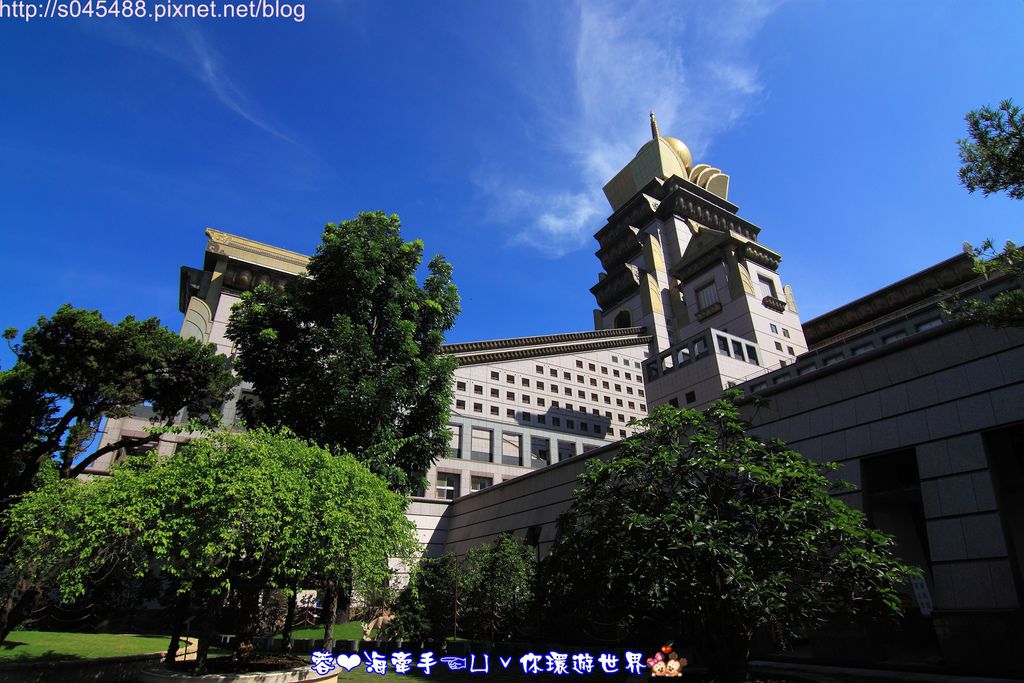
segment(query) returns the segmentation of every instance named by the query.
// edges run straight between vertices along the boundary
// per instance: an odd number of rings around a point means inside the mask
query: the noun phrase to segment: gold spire
[[[657,140],[659,136],[659,131],[655,113],[651,110],[650,116],[652,139]]]

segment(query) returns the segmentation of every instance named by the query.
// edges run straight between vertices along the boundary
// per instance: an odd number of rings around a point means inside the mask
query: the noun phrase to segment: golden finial
[[[660,135],[656,118],[655,114],[652,110],[650,113],[651,130],[653,139],[657,140]]]

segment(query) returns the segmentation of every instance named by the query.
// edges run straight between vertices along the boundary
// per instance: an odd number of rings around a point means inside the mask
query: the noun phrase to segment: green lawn
[[[4,662],[37,659],[89,659],[163,652],[168,647],[169,638],[164,636],[154,636],[30,631],[13,631],[0,647],[0,661]]]
[[[336,640],[361,640],[362,636],[361,623],[356,621],[352,621],[342,624],[336,624],[334,627],[334,636]],[[293,639],[323,639],[324,626],[317,626],[308,628],[298,629],[293,632]],[[280,638],[279,634],[276,638]]]

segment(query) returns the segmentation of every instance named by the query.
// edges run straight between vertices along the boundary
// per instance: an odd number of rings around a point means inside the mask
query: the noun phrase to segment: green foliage
[[[702,412],[660,406],[641,422],[642,431],[623,442],[620,452],[610,461],[593,460],[583,475],[571,508],[560,521],[561,534],[545,564],[545,610],[560,633],[575,633],[581,638],[613,638],[640,633],[687,639],[723,680],[742,673],[751,636],[758,629],[769,628],[781,641],[839,611],[849,614],[898,614],[902,604],[901,590],[912,573],[892,552],[893,539],[866,526],[864,515],[828,493],[835,488],[822,473],[831,466],[815,464],[778,441],[767,443],[746,435],[734,391]]]
[[[458,559],[454,554],[449,553],[435,558],[422,558],[412,571],[409,584],[398,597],[393,610],[394,618],[386,628],[386,638],[399,640],[430,640],[439,641],[458,634],[459,575],[460,571]]]
[[[493,543],[476,546],[468,551],[464,560],[460,580],[464,587],[460,592],[463,616],[459,619],[462,630],[468,637],[493,641],[509,640],[524,634],[534,602],[536,570],[536,551],[509,534],[502,534]]]
[[[83,594],[90,574],[118,563],[129,563],[139,574],[152,566],[215,610],[232,592],[284,587],[349,573],[364,581],[381,583],[388,574],[389,557],[407,557],[415,548],[411,524],[404,516],[406,501],[349,454],[336,455],[286,434],[258,429],[244,433],[223,433],[191,441],[173,458],[143,460],[117,468],[110,478],[96,481],[61,480],[27,495],[7,513],[13,574],[29,572],[49,579],[67,602]]]
[[[249,424],[287,427],[301,437],[329,447],[349,451],[406,494],[418,487],[417,479],[447,447],[446,426],[455,359],[440,355],[444,332],[451,328],[459,311],[459,299],[451,278],[451,266],[439,256],[431,260],[422,287],[415,278],[422,261],[423,243],[402,241],[398,216],[361,212],[355,220],[325,226],[322,243],[308,265],[307,274],[293,282],[282,292],[264,286],[247,293],[232,314],[227,334],[238,346],[237,369],[243,379],[252,382],[257,400],[242,406]]]
[[[958,141],[962,166],[959,172],[961,183],[971,192],[981,190],[984,195],[1005,191],[1012,199],[1024,199],[1024,116],[1020,107],[1013,105],[1012,100],[1004,100],[996,110],[988,106],[968,113],[966,117],[970,139],[962,139]]]
[[[394,607],[394,618],[387,626],[386,637],[398,640],[440,640],[453,636],[495,641],[508,640],[524,634],[534,603],[536,568],[535,551],[511,535],[502,534],[494,542],[473,547],[460,562],[453,553],[434,558],[424,558],[415,568],[408,585],[399,596]]]
[[[995,327],[1024,327],[1024,292],[1019,286],[999,293],[990,302],[973,299],[954,298],[950,303],[942,305],[943,310],[948,314],[965,321]],[[987,240],[977,249],[968,243],[964,243],[964,251],[974,259],[974,271],[986,276],[1009,274],[1020,282],[1024,280],[1024,248],[1017,246],[1011,241],[1007,241],[1002,252],[996,252],[991,240]]]
[[[10,344],[18,360],[11,369],[0,372],[0,497],[7,502],[34,487],[46,463],[56,458],[61,476],[77,476],[100,455],[147,440],[127,437],[82,458],[103,417],[123,417],[141,402],[151,405],[156,421],[169,425],[181,410],[204,422],[212,422],[229,389],[236,383],[223,357],[216,354],[214,346],[183,338],[161,326],[155,318],[139,321],[129,316],[116,325],[104,320],[100,313],[63,305],[50,319],[44,318],[24,333],[21,343]],[[9,328],[3,335],[11,343],[17,336],[17,331]]]

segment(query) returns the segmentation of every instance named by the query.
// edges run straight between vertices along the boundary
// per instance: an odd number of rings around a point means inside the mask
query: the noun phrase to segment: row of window
[[[641,373],[621,372],[617,368],[612,368],[610,372],[611,376],[616,377],[623,377],[627,380],[631,380],[642,381]],[[597,372],[599,368],[600,374],[609,375],[609,368],[603,365],[598,368],[594,363],[587,363],[587,370],[590,372]],[[558,370],[554,368],[548,368],[547,373],[550,377],[559,377]],[[539,364],[535,366],[535,372],[542,375],[546,373],[544,366]],[[571,381],[572,373],[562,370],[562,379]],[[631,367],[634,363],[639,370],[639,363],[635,361],[631,361],[627,359],[623,359],[626,366]],[[584,369],[584,362],[577,359],[576,364],[577,369]],[[584,383],[584,379],[583,375],[576,374],[576,378],[579,383]],[[506,381],[514,384],[514,376],[507,374]],[[491,374],[492,379],[498,379],[498,373],[492,371]],[[613,356],[613,360],[618,358]]]
[[[529,454],[524,450],[526,442],[522,433],[500,432],[500,442],[497,452],[495,448],[495,430],[479,427],[470,427],[468,460],[514,466],[526,466],[537,468],[551,464],[550,455],[551,438],[535,435],[529,436]],[[463,449],[463,425],[449,425],[451,435],[450,440],[449,457],[455,459],[467,459]],[[575,441],[557,439],[557,462],[577,455],[577,445]],[[598,448],[599,444],[582,444],[583,453]],[[626,437],[625,429],[620,429],[620,436]]]
[[[534,396],[522,392],[518,397],[519,402],[543,407],[548,404],[548,398],[541,396]],[[641,411],[646,411],[646,404],[620,398],[615,398],[614,403],[618,408],[627,406],[631,410],[637,410],[637,405]],[[504,400],[513,402],[517,400],[516,392],[506,391]],[[589,400],[594,403],[600,403],[601,396],[596,393],[589,393]],[[464,409],[466,405],[466,400],[455,398],[456,409]],[[577,399],[588,400],[588,393],[579,389],[576,393]],[[501,399],[500,392],[496,389],[490,389],[490,398]],[[612,397],[604,394],[603,399],[605,405],[612,405]],[[560,405],[558,400],[551,399],[550,403],[551,407],[556,408]],[[573,396],[572,390],[566,387],[565,396]],[[482,386],[479,391],[473,393],[483,396]],[[567,409],[572,410],[572,404],[567,404]],[[580,410],[586,413],[586,408],[581,406]],[[557,388],[553,386],[553,390],[557,395]],[[599,410],[595,408],[593,412],[597,414]]]
[[[780,334],[780,329],[775,323],[770,323],[770,329],[773,334]],[[786,338],[790,338],[790,334],[789,330],[785,328],[781,328],[781,332],[782,336]]]
[[[522,378],[522,386],[539,390],[549,389],[551,393],[558,394],[560,390],[566,395],[573,395],[571,387],[561,387],[553,382],[547,385],[542,381],[536,381],[532,388],[528,378]],[[607,381],[602,381],[602,389],[611,390],[621,394],[624,388],[626,395],[634,395],[634,388],[630,386],[624,386],[618,383],[612,384]],[[485,386],[480,384],[473,384],[473,394],[484,396]],[[456,381],[456,390],[464,392],[468,389],[467,381]],[[500,390],[496,387],[489,387],[489,395],[494,399],[500,397]],[[506,391],[507,400],[514,400],[512,391]],[[636,389],[636,395],[641,397],[645,395],[643,389]],[[577,394],[582,398],[586,397],[585,391],[577,389]],[[597,388],[597,380],[591,377],[590,385]],[[592,393],[593,401],[598,402],[597,394]],[[607,396],[604,403],[610,403]]]

